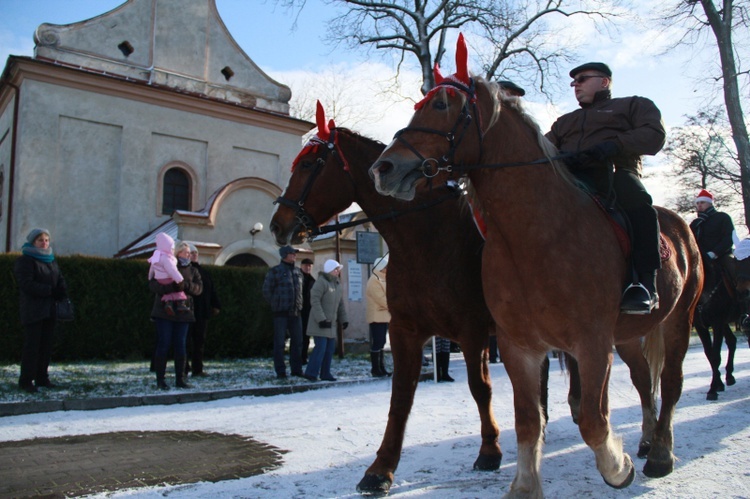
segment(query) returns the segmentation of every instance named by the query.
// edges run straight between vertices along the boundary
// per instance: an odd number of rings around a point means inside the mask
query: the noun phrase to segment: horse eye
[[[446,102],[442,100],[435,100],[433,103],[433,108],[437,110],[444,110],[448,107]]]
[[[301,163],[301,165],[303,169],[307,169],[311,168],[314,164],[315,163],[311,160],[303,160]]]

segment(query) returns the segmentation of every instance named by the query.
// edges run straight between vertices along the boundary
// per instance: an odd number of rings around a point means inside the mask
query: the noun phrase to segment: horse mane
[[[562,178],[565,182],[574,187],[579,188],[576,180],[565,165],[558,160],[554,159],[559,153],[558,149],[545,137],[536,121],[524,108],[521,98],[511,94],[503,87],[495,82],[489,81],[480,76],[473,76],[475,85],[484,87],[492,101],[492,113],[485,128],[484,133],[494,126],[500,118],[503,109],[512,109],[521,117],[522,121],[536,133],[538,144],[544,156],[549,160],[554,172]],[[486,213],[469,178],[466,176],[465,193],[466,209],[471,210],[472,206],[481,216],[486,218]]]
[[[385,144],[378,140],[366,136],[349,128],[336,126],[335,129],[337,132],[341,132],[351,136],[357,139],[367,143],[371,146],[385,146]]]

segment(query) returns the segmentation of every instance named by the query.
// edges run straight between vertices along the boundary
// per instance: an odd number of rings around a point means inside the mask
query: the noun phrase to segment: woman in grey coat
[[[330,371],[331,363],[336,343],[336,324],[340,322],[343,330],[349,326],[343,299],[343,290],[339,279],[342,266],[337,261],[328,259],[324,264],[323,270],[310,291],[311,308],[308,329],[308,335],[314,338],[314,348],[309,357],[304,377],[311,381],[317,381],[319,375],[321,380],[336,381]]]

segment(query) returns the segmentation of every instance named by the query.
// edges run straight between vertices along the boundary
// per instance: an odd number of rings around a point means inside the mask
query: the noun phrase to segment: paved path
[[[281,466],[284,451],[242,436],[194,431],[182,432],[128,432],[59,437],[0,443],[0,498],[30,497],[63,498],[154,485],[163,483],[178,484],[235,479],[261,474]]]

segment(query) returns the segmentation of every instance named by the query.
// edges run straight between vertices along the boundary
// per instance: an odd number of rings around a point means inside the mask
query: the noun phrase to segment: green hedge
[[[125,359],[150,358],[155,346],[155,328],[149,317],[153,301],[147,282],[148,263],[141,260],[121,260],[75,256],[56,258],[68,285],[69,295],[76,309],[76,320],[68,323],[58,323],[56,347],[53,356],[54,360]],[[205,265],[211,274],[222,305],[221,313],[209,321],[206,349],[207,358],[243,358],[269,355],[272,350],[272,318],[270,310],[261,293],[265,270]],[[18,362],[23,342],[23,329],[20,323],[18,290],[13,273],[13,266],[18,254],[0,254],[0,334],[3,346],[0,350],[0,360]]]

